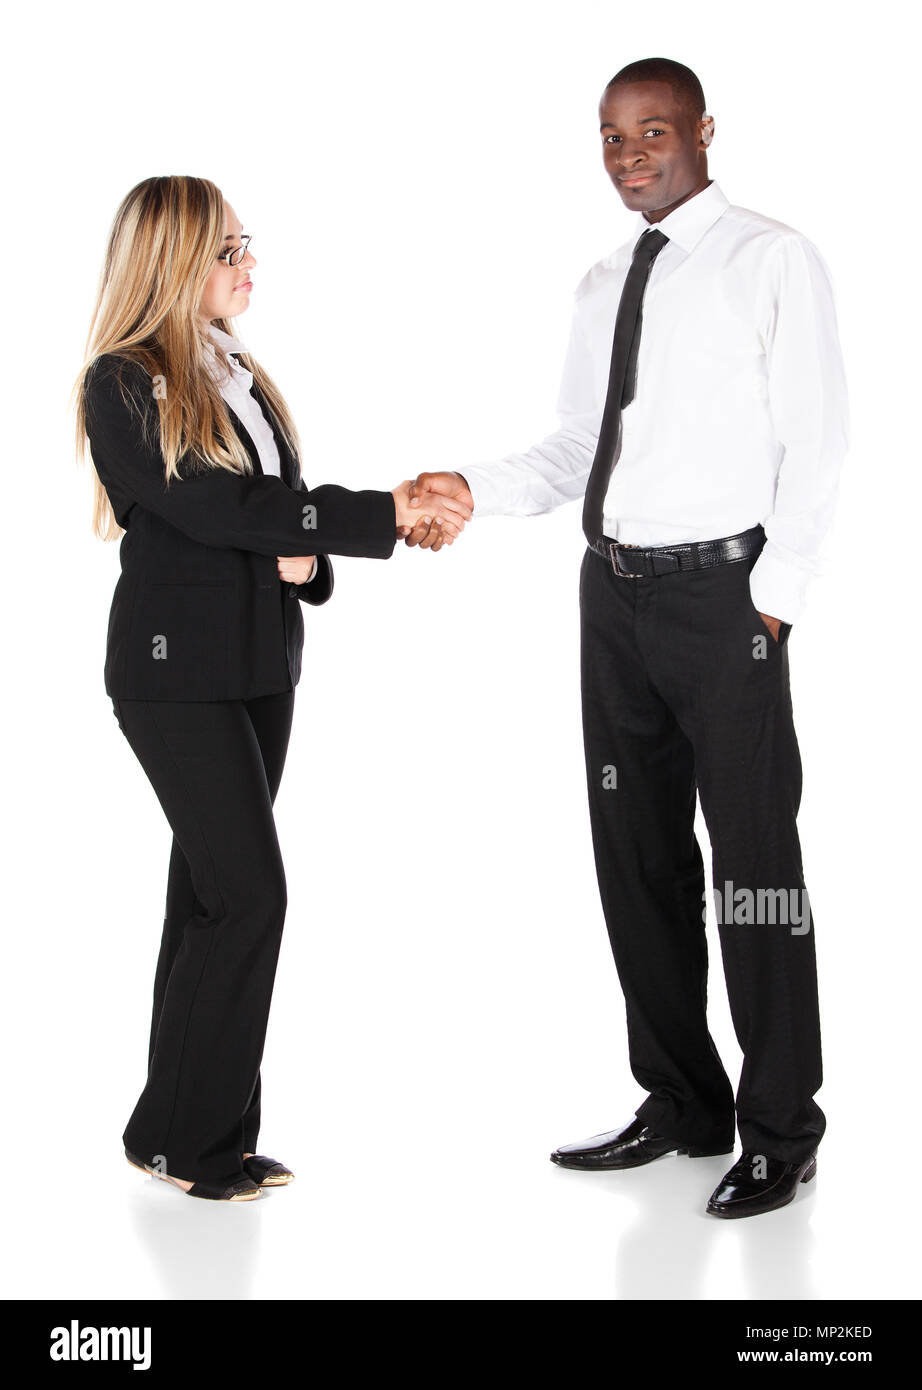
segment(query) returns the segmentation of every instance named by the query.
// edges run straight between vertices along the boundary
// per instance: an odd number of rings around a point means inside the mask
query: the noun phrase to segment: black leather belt
[[[610,561],[615,575],[625,578],[656,577],[673,572],[714,566],[725,563],[743,560],[761,551],[765,540],[764,529],[760,524],[742,533],[712,540],[658,547],[641,547],[622,544],[604,536],[591,548],[605,560]]]

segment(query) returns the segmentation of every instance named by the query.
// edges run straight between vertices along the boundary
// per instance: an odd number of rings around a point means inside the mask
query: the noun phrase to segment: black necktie
[[[621,410],[634,398],[642,315],[642,302],[652,263],[668,239],[660,230],[648,230],[642,235],[635,248],[622,292],[616,319],[608,388],[597,447],[584,499],[583,530],[590,545],[598,544],[602,536],[604,501],[620,442]]]

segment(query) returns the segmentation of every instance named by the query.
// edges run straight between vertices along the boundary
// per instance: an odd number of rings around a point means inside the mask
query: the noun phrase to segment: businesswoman
[[[443,544],[459,534],[470,512],[433,495],[411,510],[406,482],[389,491],[352,491],[332,483],[308,490],[300,474],[298,434],[279,389],[230,328],[248,306],[255,260],[236,214],[214,183],[177,176],[146,179],[126,194],[112,225],[83,367],[75,383],[78,456],[89,442],[93,462],[96,536],[120,540],[121,570],[109,614],[104,679],[116,720],[149,779],[173,831],[163,931],[155,980],[147,1080],[122,1136],[128,1161],[198,1197],[239,1202],[259,1197],[263,1186],[285,1184],[294,1176],[284,1164],[256,1152],[260,1120],[260,1066],[286,908],[286,884],[273,813],[288,743],[304,638],[300,604],[324,604],[334,590],[330,554],[385,559],[425,511]]]

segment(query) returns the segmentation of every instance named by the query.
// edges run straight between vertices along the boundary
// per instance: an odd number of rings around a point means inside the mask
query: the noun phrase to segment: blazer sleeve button
[[[289,586],[289,597],[297,597],[298,589],[296,585],[293,584]]]

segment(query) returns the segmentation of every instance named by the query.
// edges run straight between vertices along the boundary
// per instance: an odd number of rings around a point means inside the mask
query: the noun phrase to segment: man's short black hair
[[[692,122],[697,122],[706,110],[706,104],[701,83],[695,73],[688,67],[676,61],[660,57],[656,57],[636,61],[625,66],[606,84],[605,93],[629,83],[655,81],[669,83],[676,101],[687,114]]]

